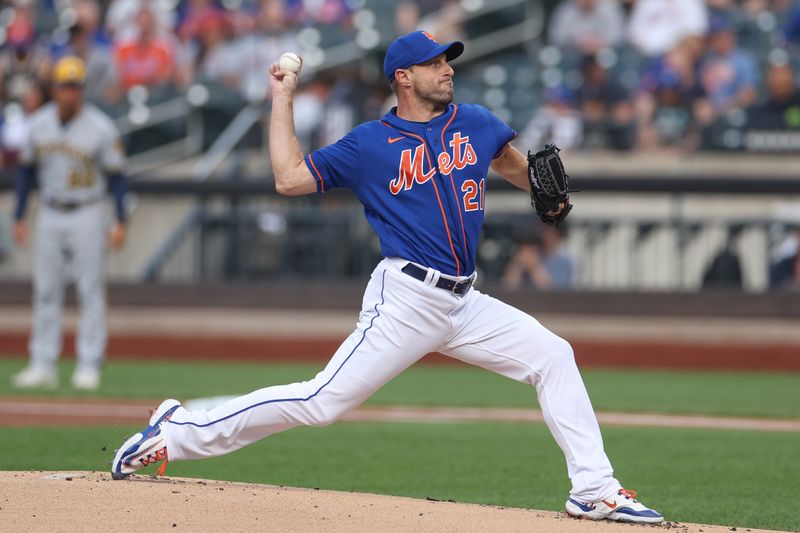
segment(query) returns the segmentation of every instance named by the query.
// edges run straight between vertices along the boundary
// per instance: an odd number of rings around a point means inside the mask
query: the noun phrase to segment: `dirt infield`
[[[159,478],[133,476],[125,481],[112,481],[109,474],[93,472],[0,472],[0,522],[7,531],[160,531],[167,530],[212,531],[279,531],[283,533],[318,531],[335,532],[445,532],[494,531],[511,532],[612,533],[668,529],[684,533],[720,533],[730,531],[730,527],[671,523],[659,526],[634,526],[604,522],[591,522],[572,519],[561,513],[366,494],[178,478]],[[756,533],[764,530],[738,528],[738,530]]]
[[[82,399],[34,397],[0,397],[0,427],[22,427],[62,425],[139,425],[146,419],[150,410],[158,404],[159,400]],[[471,421],[488,422],[512,422],[535,423],[543,422],[543,416],[540,410],[516,408],[438,407],[386,406],[363,406],[344,415],[341,420],[352,422],[450,423]],[[597,417],[602,425],[617,426],[728,429],[760,431],[800,432],[800,420],[765,419],[635,413],[598,412]],[[208,407],[222,403],[223,397],[186,402],[188,408]]]

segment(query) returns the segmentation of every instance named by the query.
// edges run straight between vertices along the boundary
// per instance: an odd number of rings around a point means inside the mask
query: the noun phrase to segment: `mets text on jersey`
[[[398,176],[389,183],[389,191],[395,196],[402,190],[410,191],[415,183],[422,184],[431,179],[436,171],[432,166],[426,173],[424,169],[424,160],[427,155],[424,144],[420,144],[413,151],[413,158],[411,149],[402,150],[399,167]],[[449,175],[454,170],[461,170],[468,166],[477,163],[477,156],[469,140],[469,136],[462,137],[461,132],[455,132],[449,144],[453,151],[452,158],[448,152],[441,152],[437,158],[439,171],[444,175]],[[390,143],[394,139],[389,139]]]

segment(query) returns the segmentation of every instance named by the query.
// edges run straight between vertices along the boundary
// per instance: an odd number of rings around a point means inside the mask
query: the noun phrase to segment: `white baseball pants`
[[[169,460],[195,459],[226,454],[273,434],[300,425],[324,426],[358,406],[383,385],[428,353],[436,351],[535,387],[547,426],[564,453],[572,485],[571,496],[583,501],[597,501],[620,489],[604,450],[599,427],[569,344],[548,330],[532,317],[472,288],[463,298],[434,286],[440,273],[431,269],[425,283],[400,272],[407,260],[385,259],[376,268],[367,287],[356,329],[344,342],[324,369],[309,381],[265,388],[235,399],[213,409],[190,411],[178,408],[165,431]]]
[[[106,240],[103,205],[100,201],[65,213],[43,205],[38,220],[36,234],[33,285],[33,321],[29,347],[32,365],[46,367],[54,366],[61,351],[63,298],[65,285],[71,280],[75,281],[79,307],[79,319],[76,343],[77,362],[81,366],[99,369],[104,355],[107,339],[104,279]]]

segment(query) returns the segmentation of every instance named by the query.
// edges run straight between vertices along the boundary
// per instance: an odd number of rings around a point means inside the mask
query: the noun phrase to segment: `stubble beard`
[[[433,83],[430,87],[420,86],[415,86],[415,93],[419,99],[430,104],[435,109],[445,109],[451,102],[452,104],[454,94],[452,85],[448,87],[443,87],[437,83]]]

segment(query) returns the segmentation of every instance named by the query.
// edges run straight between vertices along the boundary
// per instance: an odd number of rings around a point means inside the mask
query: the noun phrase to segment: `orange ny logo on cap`
[[[426,37],[433,42],[437,44],[440,44],[433,35],[426,31],[422,31],[421,33]]]

